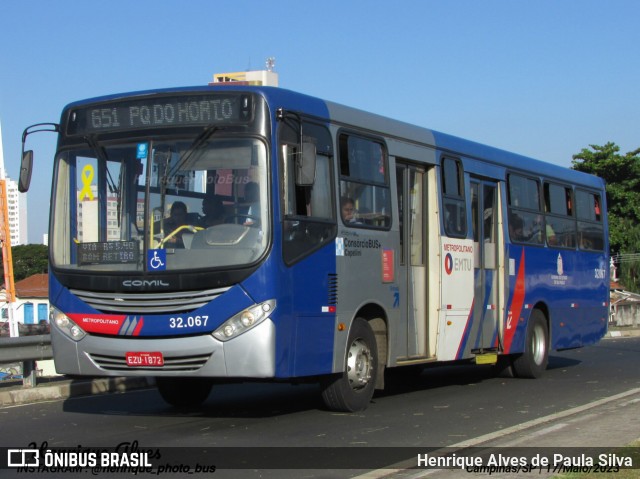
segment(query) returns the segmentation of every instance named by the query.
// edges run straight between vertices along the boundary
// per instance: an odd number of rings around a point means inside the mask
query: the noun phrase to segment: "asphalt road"
[[[492,368],[464,365],[441,366],[395,378],[394,389],[376,395],[367,411],[353,414],[335,413],[324,411],[317,387],[310,385],[292,386],[284,384],[246,384],[217,386],[201,409],[187,412],[178,411],[165,404],[155,390],[145,389],[119,394],[94,395],[0,409],[1,429],[12,433],[0,435],[0,447],[19,447],[47,443],[48,447],[110,447],[136,441],[141,449],[188,447],[187,452],[197,454],[197,448],[233,447],[229,451],[245,458],[250,471],[217,473],[215,477],[353,477],[379,467],[378,461],[390,450],[412,457],[414,448],[426,450],[473,443],[477,438],[500,437],[500,432],[526,434],[527,425],[547,424],[568,411],[640,388],[640,338],[609,338],[592,347],[552,354],[546,375],[537,381],[494,377]],[[308,461],[313,471],[260,470],[261,461],[252,462],[251,452],[242,448],[266,446],[284,448],[305,447],[309,458],[294,449],[280,449],[288,456]],[[354,458],[354,464],[366,466],[357,470],[322,470],[325,461],[335,466],[327,452]],[[357,458],[363,450],[370,459],[370,464]],[[392,453],[387,460],[395,462],[400,458]],[[616,443],[615,430],[607,437]],[[286,456],[275,465],[286,465]],[[626,442],[629,432],[619,437]],[[589,428],[589,420],[580,427]],[[637,405],[633,415],[639,416]]]

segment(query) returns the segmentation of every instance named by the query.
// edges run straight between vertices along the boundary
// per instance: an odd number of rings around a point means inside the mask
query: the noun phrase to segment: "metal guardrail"
[[[17,337],[6,337],[0,338],[0,363],[22,362],[23,378],[23,387],[35,387],[37,379],[35,365],[35,361],[51,359],[53,358],[50,333],[46,335],[40,335]]]
[[[0,338],[0,363],[37,360],[44,360],[53,358],[51,343],[51,338],[48,333],[47,335],[40,335],[17,337],[6,337]]]

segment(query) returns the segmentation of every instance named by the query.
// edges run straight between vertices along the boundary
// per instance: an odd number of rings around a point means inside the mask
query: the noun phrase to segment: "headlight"
[[[220,327],[213,332],[214,337],[222,341],[227,341],[243,333],[256,326],[268,318],[275,309],[276,305],[276,300],[269,300],[246,309],[238,313],[228,320],[223,323]]]
[[[56,325],[58,329],[68,337],[74,341],[78,341],[85,337],[86,333],[73,321],[61,311],[54,307],[52,307],[52,322]]]

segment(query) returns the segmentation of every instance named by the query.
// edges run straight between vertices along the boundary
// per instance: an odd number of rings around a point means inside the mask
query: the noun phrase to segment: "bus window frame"
[[[545,220],[545,233],[547,247],[565,249],[573,250],[577,248],[577,224],[575,214],[575,203],[573,186],[551,180],[543,180],[543,194],[542,201],[544,202]],[[548,232],[550,228],[554,232],[554,236],[559,236],[562,234],[558,230],[559,223],[555,220],[568,223],[571,222],[573,226],[572,237],[571,235],[572,243],[567,245],[567,241],[560,241],[556,243],[551,243]],[[567,214],[556,212],[552,210],[550,187],[563,188],[565,196],[565,207]]]
[[[604,252],[605,239],[604,224],[602,210],[602,197],[601,192],[584,188],[585,187],[575,187],[574,196],[576,216],[577,248],[582,251],[591,252]],[[598,202],[600,212],[596,214],[596,219],[592,220],[584,218],[580,218],[578,214],[578,193],[585,193],[591,196],[591,199]],[[581,239],[581,224],[594,225],[598,225],[600,232],[600,240],[602,243],[602,248],[588,248],[584,246],[584,243]],[[594,214],[595,212],[596,205],[594,202]]]
[[[384,137],[363,134],[357,131],[348,129],[341,129],[336,132],[337,152],[337,162],[340,200],[339,209],[339,216],[343,225],[348,227],[366,229],[380,231],[390,231],[393,223],[394,218],[391,195],[392,195],[390,180],[391,176],[389,170],[390,165],[388,148]],[[359,185],[365,190],[371,189],[371,191],[375,196],[377,187],[383,189],[386,193],[387,200],[385,206],[387,209],[386,218],[386,224],[380,226],[362,221],[358,219],[354,222],[345,222],[344,218],[341,212],[343,198],[350,198],[356,205],[359,198],[350,197],[344,187],[345,183]],[[383,161],[384,177],[383,181],[378,181],[360,176],[352,176],[349,170],[348,174],[343,174],[343,165],[351,166],[348,146],[349,142],[349,138],[353,138],[366,141],[380,145]],[[346,143],[346,155],[344,155],[343,138]]]
[[[467,217],[466,192],[466,187],[464,173],[464,166],[461,158],[449,155],[443,155],[440,160],[440,179],[442,224],[445,233],[448,237],[461,238],[468,238],[469,222]],[[446,163],[453,161],[456,166],[457,188],[457,194],[452,194],[447,191],[447,187]],[[458,231],[450,228],[451,222],[447,220],[447,206],[452,206],[457,209],[457,213],[462,222]]]
[[[508,236],[511,243],[520,244],[529,246],[542,247],[546,247],[546,225],[542,202],[543,202],[543,196],[541,188],[542,180],[538,177],[525,174],[519,171],[508,171],[506,175],[506,183],[508,222],[510,224],[514,216],[519,216],[523,223],[523,239],[513,238],[510,232]],[[538,195],[537,209],[519,206],[513,206],[513,200],[511,186],[511,178],[515,176],[527,180],[534,181]],[[534,232],[529,236],[529,240],[525,240],[524,227],[526,223],[525,218],[534,216],[538,218],[542,221],[536,225],[540,228],[538,232]],[[540,236],[538,241],[531,241],[530,239],[536,236],[539,232]]]
[[[320,157],[326,158],[329,174],[327,174],[331,217],[316,216],[300,213],[298,202],[298,194],[310,194],[308,200],[311,201],[310,191],[319,179],[316,173],[314,185],[300,185],[296,183],[296,176],[292,165],[287,165],[291,154],[295,155],[300,153],[302,145],[286,134],[293,132],[294,136],[299,132],[298,126],[287,123],[291,118],[280,124],[278,129],[276,141],[277,146],[278,164],[281,171],[279,184],[280,198],[282,245],[282,257],[285,264],[291,266],[319,249],[334,240],[337,234],[337,226],[335,202],[335,194],[336,190],[333,139],[331,132],[327,125],[309,119],[295,114],[295,121],[301,121],[304,139],[316,139],[316,171],[321,162]],[[314,234],[321,239],[313,244],[305,245],[293,239],[294,227],[305,238],[310,239]],[[318,147],[318,135],[311,134],[321,128],[330,144]],[[295,211],[290,211],[291,204],[287,204],[292,194],[295,205]],[[290,241],[285,240],[287,235],[291,235]],[[297,244],[300,249],[293,248]]]

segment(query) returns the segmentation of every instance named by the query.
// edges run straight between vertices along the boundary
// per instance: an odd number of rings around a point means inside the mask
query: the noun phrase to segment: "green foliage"
[[[618,272],[619,282],[624,285],[626,289],[636,292],[640,291],[640,263],[637,259],[638,246],[640,245],[640,225],[634,225],[629,228],[627,234],[630,246],[635,244],[635,251],[633,248],[628,251],[624,251],[621,257],[621,261],[618,265]],[[630,253],[625,255],[624,253]]]
[[[48,272],[48,249],[46,245],[30,244],[12,247],[12,253],[14,276],[14,281],[19,281],[35,274]]]
[[[624,262],[619,265],[619,282],[624,285],[625,289],[631,291],[636,292],[640,291],[640,262],[636,261],[632,261],[630,262]]]

